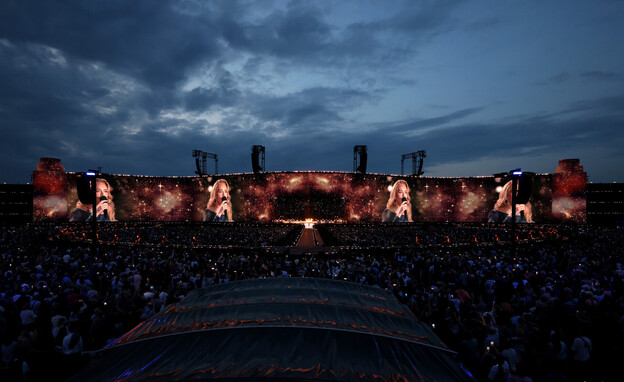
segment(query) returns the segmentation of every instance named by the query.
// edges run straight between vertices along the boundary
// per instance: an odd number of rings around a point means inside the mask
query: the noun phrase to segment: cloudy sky
[[[543,173],[554,172],[559,159],[579,158],[592,182],[624,181],[624,0],[416,1],[317,0],[313,1],[254,1],[2,0],[0,10],[0,182],[28,183],[40,157],[59,157],[68,172],[100,167],[108,174],[194,175],[193,148],[219,154],[219,173],[251,172],[250,147],[255,144],[265,145],[267,171],[312,170],[352,171],[354,145],[368,145],[368,172],[400,174],[401,154],[427,150],[424,168],[426,176],[484,176],[516,168]]]

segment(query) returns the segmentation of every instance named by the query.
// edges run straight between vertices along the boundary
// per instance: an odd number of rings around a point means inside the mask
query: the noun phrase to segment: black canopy
[[[379,288],[339,281],[303,278],[274,278],[232,282],[194,291],[181,301],[137,326],[108,347],[96,353],[90,364],[72,379],[78,381],[154,380],[209,380],[352,381],[469,381],[473,379],[459,366],[455,353],[449,350],[426,325],[419,322],[406,306],[400,304],[390,292]]]

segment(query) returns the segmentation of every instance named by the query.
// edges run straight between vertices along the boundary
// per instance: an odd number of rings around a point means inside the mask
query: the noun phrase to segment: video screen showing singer
[[[410,192],[409,186],[405,180],[397,180],[392,187],[390,192],[390,196],[385,209],[382,214],[382,222],[412,222],[412,210]]]
[[[204,221],[211,222],[233,222],[233,215],[230,194],[230,187],[228,183],[225,179],[219,179],[214,184],[210,192],[210,196],[204,216]]]
[[[511,223],[512,207],[512,181],[508,181],[502,188],[499,193],[499,197],[495,204],[493,209],[488,213],[488,223]],[[530,201],[525,204],[516,204],[516,212],[515,221],[518,223],[533,223],[532,214],[532,207]]]
[[[96,182],[96,209],[97,221],[101,221],[112,222],[116,221],[115,216],[115,206],[113,201],[113,197],[111,193],[113,190],[109,183],[104,179],[98,178]],[[74,210],[70,213],[69,220],[71,222],[91,221],[93,219],[92,212],[92,204],[83,204],[82,202],[78,201]]]

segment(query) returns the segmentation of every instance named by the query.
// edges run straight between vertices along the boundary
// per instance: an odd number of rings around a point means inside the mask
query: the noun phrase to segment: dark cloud
[[[622,77],[619,73],[604,71],[586,71],[579,74],[572,74],[568,72],[562,72],[544,81],[539,82],[538,85],[556,85],[568,82],[574,80],[579,79],[583,79],[589,81],[597,81],[601,82],[618,80]]]
[[[209,110],[215,106],[222,106],[227,107],[232,106],[236,103],[240,96],[240,92],[237,88],[237,85],[232,77],[231,73],[225,70],[219,70],[218,76],[215,80],[214,86],[210,88],[198,87],[185,94],[185,105],[187,110],[194,111],[200,111]]]
[[[441,127],[448,123],[456,121],[468,116],[476,113],[482,110],[482,108],[472,108],[460,110],[446,115],[438,117],[419,120],[391,127],[394,134],[408,132],[417,132],[422,129],[433,127]]]
[[[609,81],[619,79],[621,78],[621,74],[612,72],[600,71],[588,71],[580,74],[581,77],[584,78],[591,80],[605,81]]]
[[[270,170],[351,170],[353,145],[369,145],[369,170],[380,172],[398,172],[401,154],[423,149],[439,154],[428,156],[428,165],[513,155],[537,155],[556,150],[571,150],[591,146],[598,148],[623,141],[616,127],[623,124],[624,96],[582,101],[560,112],[510,119],[498,125],[465,122],[486,109],[443,104],[444,114],[433,118],[417,118],[421,101],[415,100],[410,119],[397,122],[393,115],[380,115],[373,124],[358,116],[383,102],[385,95],[396,89],[425,82],[419,77],[407,77],[423,44],[463,24],[452,17],[459,1],[396,2],[397,11],[359,18],[357,22],[336,24],[327,4],[310,2],[273,3],[250,1],[153,1],[149,0],[71,1],[0,1],[0,133],[0,160],[5,181],[24,181],[42,156],[60,157],[69,171],[102,166],[105,172],[156,175],[192,175],[195,168],[191,150],[198,149],[219,154],[221,172],[250,171],[250,145],[267,145],[267,165]],[[620,73],[595,70],[575,74],[563,71],[541,83],[546,86],[576,80],[604,82],[621,80]],[[483,30],[500,26],[499,19],[488,18],[470,24],[461,30]],[[429,103],[444,104],[448,100],[432,99]]]
[[[444,26],[448,22],[452,10],[462,2],[453,0],[454,1],[436,2],[411,2],[395,13],[392,17],[382,20],[369,23],[361,23],[357,27],[369,29],[396,32],[402,32],[412,36],[423,37],[423,35],[429,35],[437,33],[440,27]]]
[[[624,136],[618,132],[618,126],[624,121],[623,117],[609,117],[587,116],[586,117],[563,120],[547,117],[536,117],[505,124],[461,124],[451,129],[435,129],[417,138],[418,146],[408,152],[418,149],[426,149],[430,152],[436,153],[436,157],[429,156],[427,165],[433,166],[444,163],[458,163],[474,161],[483,161],[491,167],[500,158],[527,158],[554,153],[574,153],[579,156],[589,148],[594,149],[601,148],[607,151],[615,143],[624,144]],[[539,171],[551,172],[555,164],[545,162]],[[488,174],[483,167],[480,172],[471,175],[479,175]]]
[[[454,123],[453,128],[431,129],[415,137],[397,138],[397,134],[405,134],[404,124],[386,126],[365,132],[335,132],[331,134],[324,132],[298,132],[282,145],[268,148],[272,158],[277,155],[280,162],[288,163],[287,170],[306,169],[351,171],[353,146],[363,144],[368,146],[369,172],[398,173],[400,169],[400,159],[402,154],[424,149],[429,153],[425,167],[429,168],[446,163],[462,163],[481,160],[485,164],[473,174],[452,174],[456,176],[477,175],[488,175],[488,165],[495,172],[499,158],[530,158],[548,155],[553,152],[570,153],[580,155],[589,149],[610,151],[612,145],[624,145],[624,135],[618,131],[624,120],[622,116],[604,117],[589,115],[579,118],[563,120],[546,115],[520,119],[511,123],[490,124]],[[612,166],[605,166],[592,173],[597,178],[606,177]],[[557,163],[548,162],[533,171],[552,172]],[[305,148],[291,148],[298,139],[305,139]],[[441,117],[439,127],[456,119]],[[468,115],[473,111],[460,111],[449,115]],[[624,154],[611,153],[624,161]],[[435,127],[435,123],[430,120],[427,126]],[[316,158],[324,158],[321,164]]]
[[[52,2],[42,0],[23,2],[1,2],[0,11],[0,36],[14,42],[33,43],[56,48],[75,58],[102,63],[112,69],[140,79],[156,87],[169,88],[184,78],[185,71],[203,60],[219,55],[221,47],[214,35],[218,28],[208,14],[193,14],[180,12],[169,2],[155,2],[146,0],[128,1],[85,2],[61,1]]]
[[[489,17],[491,18],[487,18],[472,22],[466,25],[466,29],[474,31],[480,31],[488,29],[497,27],[501,22],[501,20],[497,18]]]
[[[325,20],[323,12],[311,3],[296,3],[301,6],[292,6],[285,10],[276,10],[260,20],[238,21],[231,19],[221,22],[223,35],[230,48],[257,54],[309,64],[321,62],[329,63],[334,62],[341,62],[349,56],[368,54],[378,44],[373,35],[360,35],[357,39],[351,34],[344,35]],[[358,51],[366,46],[366,51]]]
[[[544,81],[538,82],[538,85],[542,85],[561,84],[567,82],[575,78],[575,76],[574,76],[568,72],[562,72]]]
[[[337,113],[330,110],[321,104],[310,104],[286,111],[286,117],[285,121],[286,126],[296,126],[305,122],[310,123],[319,123],[321,124],[334,121],[339,121],[340,119]]]
[[[1,142],[0,161],[5,164],[14,162],[16,158],[29,157],[36,163],[38,157],[45,156],[86,159],[101,153],[104,146],[112,151],[124,140],[123,126],[131,127],[133,117],[139,109],[136,101],[142,97],[142,91],[132,91],[124,88],[130,81],[83,60],[70,60],[59,51],[38,45],[27,44],[5,45],[0,48],[0,53],[4,59],[0,61],[0,81],[2,88],[0,95],[0,118],[3,122],[0,128],[5,139]],[[11,168],[10,172],[19,171],[26,175],[35,168],[31,165],[27,167]],[[124,148],[127,156],[128,148]]]
[[[70,137],[75,131],[65,129],[79,122],[103,122],[91,120],[88,112],[84,108],[84,102],[95,101],[107,95],[108,91],[94,84],[77,68],[66,68],[61,56],[47,48],[39,46],[2,46],[0,50],[4,60],[0,60],[0,82],[2,86],[0,97],[3,131],[10,130],[9,139],[22,143],[18,146],[8,146],[9,150],[27,149],[26,142],[33,142],[29,139],[41,139],[54,136],[58,132],[65,131]],[[44,145],[57,143],[48,140],[41,143]]]
[[[324,11],[313,3],[305,2],[294,2],[285,10],[276,10],[260,20],[244,21],[237,22],[228,16],[227,20],[221,22],[223,35],[230,47],[258,54],[292,61],[302,65],[320,64],[334,66],[355,65],[367,67],[375,67],[379,65],[391,65],[394,60],[414,54],[420,42],[435,35],[442,29],[451,27],[450,12],[458,5],[457,0],[443,2],[427,2],[417,5],[409,2],[407,7],[391,17],[373,22],[357,22],[341,28],[329,24]],[[392,33],[394,43],[382,42],[381,37]]]
[[[328,123],[342,121],[341,113],[372,99],[370,94],[360,91],[351,89],[331,88],[309,88],[299,92],[277,97],[257,94],[250,95],[248,101],[250,114],[261,121],[269,123],[279,122],[279,128],[288,130],[312,128],[316,129],[328,127]]]
[[[565,114],[583,112],[601,116],[605,115],[617,115],[624,116],[624,95],[617,95],[619,96],[604,97],[596,99],[580,101],[576,102],[559,114]]]

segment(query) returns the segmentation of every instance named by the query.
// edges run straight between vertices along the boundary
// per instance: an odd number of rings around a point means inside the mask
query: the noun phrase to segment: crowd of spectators
[[[293,224],[281,224],[277,225],[257,223],[188,223],[160,223],[154,224],[117,222],[100,225],[97,231],[99,241],[106,244],[130,244],[171,246],[216,247],[235,246],[240,247],[289,246],[295,245],[302,229],[301,225]],[[81,224],[67,225],[60,229],[57,235],[59,239],[67,239],[79,242],[90,240],[92,233],[91,227]]]
[[[390,289],[422,322],[428,323],[478,380],[542,381],[549,380],[606,380],[623,354],[624,344],[624,237],[621,230],[586,226],[535,226],[519,229],[519,235],[529,235],[512,247],[495,239],[507,230],[497,227],[464,225],[338,226],[318,227],[324,241],[327,234],[333,245],[318,253],[297,255],[282,243],[296,241],[302,227],[278,225],[238,226],[228,235],[226,225],[165,225],[110,226],[100,232],[103,243],[95,250],[76,227],[36,225],[3,229],[0,239],[0,336],[2,348],[2,374],[9,380],[62,380],[86,363],[85,352],[101,348],[168,305],[179,301],[193,289],[240,279],[278,277],[317,277],[364,283]],[[194,243],[192,237],[208,240],[218,236],[221,247]],[[472,241],[481,245],[453,245]],[[139,230],[142,241],[132,240]]]
[[[475,223],[441,223],[429,224],[425,223],[407,224],[379,224],[364,223],[360,224],[328,224],[316,225],[326,245],[337,246],[370,247],[396,247],[448,245],[469,245],[490,244],[500,242],[508,242],[513,239],[519,242],[537,241],[556,237],[559,233],[555,227],[548,225],[541,225],[529,224],[517,225],[513,232],[507,227],[497,224]]]

